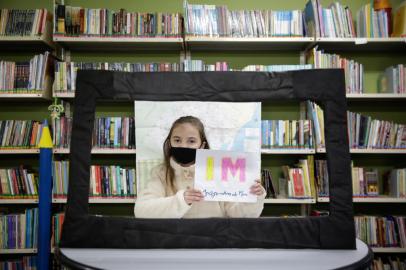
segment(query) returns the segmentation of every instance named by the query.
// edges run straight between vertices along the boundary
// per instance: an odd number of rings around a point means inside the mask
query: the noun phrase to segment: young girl
[[[163,144],[164,160],[164,164],[158,166],[152,169],[152,175],[147,186],[138,196],[134,209],[135,217],[140,218],[198,218],[221,217],[259,217],[262,211],[265,197],[265,190],[261,185],[259,179],[250,189],[251,193],[258,196],[256,203],[217,202],[209,201],[205,201],[202,192],[193,188],[196,149],[209,149],[209,144],[206,137],[203,124],[198,118],[191,116],[186,116],[178,119],[174,122],[166,139]]]

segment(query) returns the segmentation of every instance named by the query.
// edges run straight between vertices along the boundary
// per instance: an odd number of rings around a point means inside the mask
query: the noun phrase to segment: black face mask
[[[175,147],[171,147],[170,150],[170,154],[175,160],[177,162],[181,164],[188,164],[194,162],[195,162],[196,156],[196,150],[198,150],[193,148]]]

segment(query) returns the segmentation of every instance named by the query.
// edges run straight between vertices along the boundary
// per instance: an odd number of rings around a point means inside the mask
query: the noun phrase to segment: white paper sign
[[[240,152],[213,150],[198,149],[196,153],[195,174],[195,189],[201,190],[204,196],[204,201],[221,201],[244,202],[257,202],[257,196],[250,193],[250,187],[254,184],[256,179],[260,179],[260,152]]]

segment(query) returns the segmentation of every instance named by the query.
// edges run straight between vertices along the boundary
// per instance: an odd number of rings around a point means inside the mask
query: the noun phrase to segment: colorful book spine
[[[18,168],[0,169],[0,199],[29,199],[38,198],[38,175],[30,172],[22,167]]]
[[[0,120],[0,149],[11,149],[32,148],[36,148],[39,142],[41,135],[42,129],[42,125],[40,122],[32,120]]]
[[[265,138],[261,138],[262,144],[262,148],[268,149],[277,148],[295,148],[299,149],[306,148],[314,148],[313,138],[312,125],[310,120],[261,120],[262,132],[262,136],[265,136]]]
[[[46,30],[46,23],[50,16],[49,12],[45,9],[0,9],[0,36],[38,36],[43,34]]]

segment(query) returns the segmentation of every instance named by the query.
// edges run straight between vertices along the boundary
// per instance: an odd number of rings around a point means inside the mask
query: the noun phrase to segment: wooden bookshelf
[[[89,199],[89,203],[94,204],[134,204],[136,200],[135,198],[94,198],[90,197]],[[68,201],[67,200],[66,198],[53,198],[52,201],[53,203],[58,204],[64,204]]]
[[[37,148],[25,149],[11,149],[7,148],[1,149],[0,147],[0,155],[3,154],[8,154],[6,155],[13,154],[38,154],[40,151],[41,150]]]
[[[50,98],[50,96],[45,93],[42,93],[38,92],[36,93],[0,93],[0,99],[11,100],[21,100],[40,101],[49,100]]]
[[[101,148],[95,148],[90,152],[93,154],[136,154],[136,149],[119,149]],[[53,151],[54,154],[70,154],[70,149],[64,148],[54,148]]]
[[[265,199],[264,203],[267,204],[315,204],[316,202],[316,200],[314,198],[310,199],[298,199],[288,198],[280,199],[277,198],[273,199]]]
[[[387,51],[398,51],[400,52],[406,50],[406,38],[322,38],[318,37],[320,38],[316,38],[316,44],[320,49],[329,50],[336,51],[334,50],[345,51],[380,51],[378,52]]]
[[[37,204],[39,201],[38,197],[37,199],[0,199],[0,205],[5,204]]]
[[[406,198],[398,198],[390,197],[381,196],[377,197],[354,197],[353,200],[354,203],[406,203]],[[319,197],[318,199],[317,197],[317,202],[324,203],[326,203],[330,201],[328,197]]]
[[[406,149],[350,149],[350,153],[353,154],[406,154]],[[326,149],[324,148],[317,148],[316,151],[316,153],[326,153]]]
[[[402,100],[406,99],[406,94],[386,93],[364,93],[360,94],[346,94],[347,99],[352,100],[397,100],[397,99]]]
[[[37,249],[36,248],[32,248],[30,249],[0,249],[0,254],[33,254],[37,253]]]
[[[185,43],[188,48],[192,50],[202,50],[219,51],[242,50],[279,50],[288,51],[286,50],[300,51],[305,49],[316,40],[312,37],[277,37],[255,38],[244,38],[222,37],[208,37],[186,36],[185,39]]]
[[[73,37],[54,34],[53,41],[59,44],[68,50],[83,51],[120,51],[149,50],[176,50],[180,51],[183,47],[183,38],[179,37],[104,37]]]
[[[406,253],[406,248],[394,247],[371,247],[372,251],[375,253]]]
[[[261,153],[264,154],[313,154],[315,153],[315,149],[303,149],[298,148],[294,149],[261,149]]]

